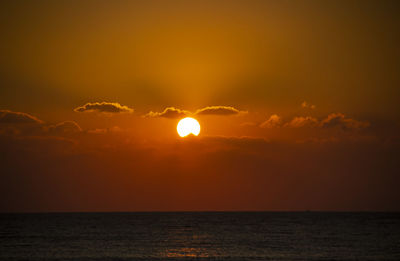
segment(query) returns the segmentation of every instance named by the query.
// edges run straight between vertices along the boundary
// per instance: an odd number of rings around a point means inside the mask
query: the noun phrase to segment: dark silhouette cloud
[[[15,112],[8,110],[0,110],[0,135],[23,136],[35,136],[39,137],[42,136],[44,137],[49,135],[54,136],[59,136],[68,135],[81,132],[82,130],[80,126],[76,122],[72,121],[66,121],[53,125],[49,125],[35,117],[27,113],[19,112]]]
[[[311,116],[296,116],[291,120],[285,123],[282,123],[282,119],[276,114],[269,116],[271,117],[260,125],[261,128],[275,128],[279,127],[292,128],[301,128],[305,127],[316,128],[339,128],[345,130],[353,130],[362,129],[367,127],[371,124],[366,121],[361,121],[346,117],[343,113],[331,113],[326,117],[321,120]]]
[[[247,111],[240,111],[237,109],[233,107],[229,106],[209,106],[204,108],[203,108],[196,111],[195,114],[196,115],[219,115],[224,116],[235,115],[240,114],[247,113]]]
[[[217,115],[224,116],[235,115],[245,113],[247,113],[247,111],[240,111],[237,109],[233,107],[229,106],[210,106],[203,108],[199,109],[194,113],[189,112],[191,111],[183,110],[173,107],[168,107],[162,112],[155,112],[151,111],[145,115],[143,116],[146,117],[156,117],[173,118],[171,119],[179,118],[192,115]]]
[[[344,130],[349,130],[354,129],[352,130],[360,129],[368,127],[370,123],[366,121],[359,121],[351,118],[347,118],[344,114],[340,113],[334,113],[330,114],[324,119],[320,122],[320,126],[323,128],[340,128]]]
[[[27,113],[19,112],[15,112],[8,110],[0,110],[0,135],[37,135],[42,134],[44,127],[44,122],[33,116]]]
[[[11,124],[42,124],[43,122],[37,118],[29,114],[21,112],[15,112],[8,110],[0,110],[0,123]]]
[[[158,117],[169,118],[173,119],[180,118],[187,116],[191,114],[189,111],[183,110],[173,107],[166,107],[163,112],[155,112],[151,111],[145,115],[143,116],[146,117]]]
[[[118,103],[106,102],[95,102],[91,103],[89,102],[82,106],[78,107],[73,110],[76,112],[93,112],[114,113],[133,113],[134,111],[133,109]]]

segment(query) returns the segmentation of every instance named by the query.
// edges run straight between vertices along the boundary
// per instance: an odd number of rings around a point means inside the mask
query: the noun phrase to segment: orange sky
[[[399,106],[399,4],[395,1],[203,1],[79,1],[74,2],[46,1],[2,1],[0,5],[0,56],[0,181],[0,211],[158,211],[195,210],[400,210],[397,203],[400,199],[398,169],[400,113]],[[187,116],[195,117],[202,124],[199,137],[180,138],[175,130],[178,120]]]

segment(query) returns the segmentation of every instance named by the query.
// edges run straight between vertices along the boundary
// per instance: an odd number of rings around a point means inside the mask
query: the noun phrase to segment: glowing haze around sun
[[[191,134],[198,136],[200,132],[200,126],[199,122],[195,119],[190,117],[187,117],[180,120],[177,126],[177,131],[180,137],[185,137]]]

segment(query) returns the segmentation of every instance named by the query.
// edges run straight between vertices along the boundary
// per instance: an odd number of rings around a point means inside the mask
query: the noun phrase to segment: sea
[[[58,213],[0,214],[0,260],[140,260],[354,260],[400,260],[400,213],[366,212],[355,213],[345,212],[147,212],[135,213]]]

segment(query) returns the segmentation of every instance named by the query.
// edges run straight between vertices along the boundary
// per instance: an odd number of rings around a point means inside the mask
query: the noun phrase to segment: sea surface
[[[66,213],[32,214],[0,214],[0,260],[182,260],[400,260],[400,213],[365,213],[297,212],[151,212],[147,213]]]

